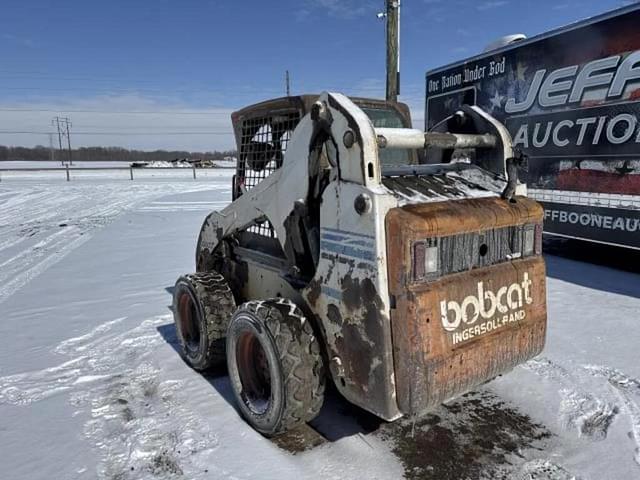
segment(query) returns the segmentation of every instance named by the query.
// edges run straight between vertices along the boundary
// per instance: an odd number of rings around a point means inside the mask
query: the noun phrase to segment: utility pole
[[[67,161],[69,165],[72,165],[72,156],[70,138],[70,127],[73,125],[68,117],[62,117],[56,116],[52,121],[52,125],[57,128],[58,136],[60,157],[62,165],[64,165],[62,140],[65,136],[67,140],[67,148],[68,150]]]
[[[59,152],[62,153],[62,135],[60,125],[60,119],[59,117],[55,117],[52,121],[52,126],[55,126],[57,130],[59,147]],[[64,160],[62,156],[62,154],[60,157],[61,165],[64,166]]]
[[[68,153],[69,165],[73,165],[72,160],[72,153],[70,139],[70,129],[71,123],[67,117],[65,124],[66,122],[66,134],[68,146]]]
[[[400,0],[386,0],[386,11],[384,15],[386,18],[386,100],[396,102],[400,89],[400,56],[399,52],[400,44]]]
[[[290,79],[289,70],[286,70],[285,74],[286,92],[286,96],[289,97],[290,95]]]
[[[47,136],[49,136],[49,143],[50,155],[50,159],[52,162],[55,161],[55,157],[53,145],[53,134],[51,133]]]

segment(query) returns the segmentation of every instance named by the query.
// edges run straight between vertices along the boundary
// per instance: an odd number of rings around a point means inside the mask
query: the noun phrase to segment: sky
[[[285,95],[285,70],[290,71],[292,94],[313,93],[329,90],[353,95],[383,98],[385,87],[385,23],[375,15],[384,9],[384,0],[134,0],[2,0],[0,38],[0,145],[49,145],[54,115],[70,117],[72,146],[118,146],[147,150],[159,148],[202,151],[234,149],[229,113],[256,102]],[[422,127],[426,71],[480,53],[487,44],[504,35],[515,33],[534,35],[629,4],[620,0],[402,0],[401,31],[401,100],[410,105],[415,126]]]

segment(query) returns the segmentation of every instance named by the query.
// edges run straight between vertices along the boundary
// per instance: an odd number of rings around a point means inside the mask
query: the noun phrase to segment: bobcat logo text
[[[525,306],[533,303],[531,288],[532,283],[527,272],[524,272],[522,281],[503,286],[494,291],[486,288],[484,282],[477,282],[477,294],[473,294],[466,297],[461,302],[445,299],[440,302],[441,318],[442,325],[445,330],[452,333],[452,339],[454,344],[458,343],[497,329],[506,324],[522,320],[526,317]]]

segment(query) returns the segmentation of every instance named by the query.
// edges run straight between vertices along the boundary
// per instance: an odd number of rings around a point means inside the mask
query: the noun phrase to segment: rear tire
[[[194,369],[201,371],[223,365],[225,361],[225,337],[227,328],[236,306],[233,295],[224,277],[216,272],[203,272],[181,276],[175,284],[173,300],[173,311],[177,335],[180,343],[183,357]]]
[[[298,307],[291,301],[280,298],[263,301],[252,301],[239,306],[230,323],[227,335],[227,364],[232,387],[240,411],[250,425],[265,436],[276,435],[315,418],[319,412],[324,398],[325,378],[319,344],[308,321]]]

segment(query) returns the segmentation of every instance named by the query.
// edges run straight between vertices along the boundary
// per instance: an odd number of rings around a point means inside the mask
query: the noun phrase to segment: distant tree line
[[[156,161],[169,161],[180,158],[200,159],[205,160],[221,160],[225,157],[236,157],[236,150],[224,151],[200,152],[158,150],[152,151],[131,150],[118,147],[82,147],[72,150],[72,160],[77,161],[114,161],[133,162]],[[51,155],[49,148],[44,146],[26,147],[8,147],[0,145],[0,161],[16,160],[29,161],[49,160]],[[69,154],[66,150],[62,152],[54,150],[55,160],[67,160]]]

